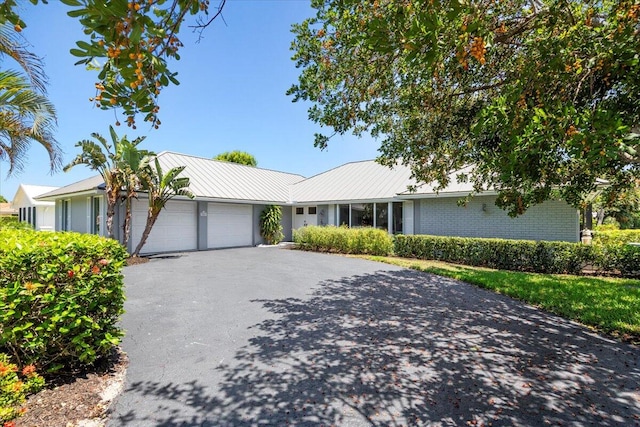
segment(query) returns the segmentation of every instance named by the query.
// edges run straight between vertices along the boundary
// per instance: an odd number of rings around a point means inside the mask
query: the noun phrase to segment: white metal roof
[[[396,200],[424,197],[458,197],[471,193],[473,189],[470,183],[458,183],[456,179],[457,172],[452,173],[450,185],[436,193],[433,185],[421,184],[411,193],[408,188],[417,184],[411,176],[410,168],[403,165],[397,165],[392,168],[380,164],[372,160],[348,163],[306,179],[300,175],[225,162],[166,151],[157,155],[164,172],[172,167],[187,166],[181,175],[190,178],[190,189],[199,199],[238,202],[286,203],[301,204]],[[54,200],[63,196],[96,191],[104,183],[100,175],[92,177],[39,195],[37,200]],[[485,194],[496,194],[488,190]]]
[[[190,178],[190,189],[198,198],[225,199],[232,201],[256,201],[274,203],[287,203],[291,202],[290,193],[290,185],[305,178],[300,175],[293,174],[209,159],[166,151],[161,153],[157,157],[163,169],[181,166],[187,166],[181,175]]]
[[[401,165],[396,165],[393,169],[371,160],[348,163],[297,183],[292,186],[292,199],[294,203],[376,200],[392,199],[399,193],[406,191],[409,185],[415,184],[408,167]]]
[[[403,199],[407,198],[454,197],[466,196],[467,195],[474,192],[473,184],[469,182],[457,182],[456,176],[454,174],[450,175],[450,183],[444,188],[437,191],[436,188],[438,184],[435,182],[428,184],[421,184],[416,187],[414,191],[405,191],[398,194],[398,197]],[[483,194],[495,194],[495,191],[484,191]]]
[[[29,205],[36,206],[46,206],[51,205],[51,202],[47,202],[38,200],[35,199],[41,195],[52,191],[57,189],[59,187],[49,186],[32,185],[24,184],[20,184],[16,193],[13,200],[13,204],[17,206]]]

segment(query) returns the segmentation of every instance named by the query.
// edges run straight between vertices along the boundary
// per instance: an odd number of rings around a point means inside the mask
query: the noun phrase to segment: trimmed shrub
[[[506,270],[548,273],[582,274],[586,266],[597,272],[604,274],[619,274],[624,276],[633,277],[640,275],[640,248],[627,245],[584,245],[575,243],[496,239],[451,237],[416,235],[397,235],[394,240],[396,255],[407,258],[429,259]]]
[[[604,229],[598,228],[593,235],[593,244],[605,245],[614,244],[624,244],[634,242],[640,243],[640,229],[617,230],[613,229]]]
[[[393,249],[393,240],[386,231],[369,227],[361,228],[353,228],[329,226],[307,226],[294,231],[294,241],[300,249],[313,251],[341,253],[346,254],[365,254],[383,256],[392,253]]]
[[[0,230],[0,240],[4,243],[0,249],[0,351],[7,353],[21,364],[34,364],[49,371],[72,368],[80,364],[91,364],[96,358],[107,354],[113,346],[119,344],[123,333],[116,325],[123,311],[124,298],[122,269],[127,256],[125,249],[116,241],[93,235],[73,233],[56,233],[13,230]]]
[[[580,271],[582,267],[580,260],[574,257],[571,250],[574,244],[561,242],[542,242],[515,240],[470,238],[435,236],[410,236],[398,235],[395,239],[395,251],[398,256],[440,260],[457,263],[507,270],[544,272],[545,273],[575,273]]]
[[[29,394],[36,393],[44,387],[44,380],[36,371],[34,365],[28,365],[21,369],[9,361],[9,357],[5,353],[0,353],[0,423],[11,421],[23,414],[24,410],[21,406]]]
[[[640,247],[624,244],[612,244],[608,245],[599,245],[595,247],[596,251],[594,259],[594,266],[600,273],[609,274],[619,272],[621,276],[630,277],[640,277]]]
[[[0,217],[0,230],[7,229],[29,230],[33,230],[33,227],[27,222],[20,222],[18,218],[13,216],[9,217]]]

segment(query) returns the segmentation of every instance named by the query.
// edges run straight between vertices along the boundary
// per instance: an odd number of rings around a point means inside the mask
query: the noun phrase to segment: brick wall
[[[495,196],[475,196],[465,207],[457,206],[457,198],[447,198],[443,197],[420,200],[419,216],[420,220],[416,227],[415,234],[424,234],[469,237],[486,237],[533,240],[566,241],[575,242],[579,241],[579,218],[577,210],[563,201],[548,201],[530,208],[524,215],[516,218],[509,217],[506,212],[494,205]]]

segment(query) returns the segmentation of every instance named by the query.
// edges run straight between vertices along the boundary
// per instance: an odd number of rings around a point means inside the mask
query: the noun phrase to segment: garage
[[[141,253],[147,253],[197,250],[197,204],[189,201],[169,201],[161,212]],[[132,213],[132,242],[135,248],[141,238],[146,224],[147,206],[146,200],[133,200]]]
[[[208,208],[207,240],[209,248],[221,248],[247,246],[253,245],[253,239],[252,214],[253,210],[251,205],[237,204],[209,203]]]

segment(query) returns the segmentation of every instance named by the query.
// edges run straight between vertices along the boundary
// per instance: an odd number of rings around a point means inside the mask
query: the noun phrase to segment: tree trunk
[[[151,208],[149,208],[145,226],[141,239],[137,246],[132,255],[133,257],[138,256],[148,237],[159,215],[160,211],[156,211]]]
[[[592,209],[592,205],[591,203],[587,203],[584,213],[584,218],[585,228],[591,230],[593,230],[593,220]]]
[[[605,217],[605,213],[604,208],[600,208],[597,212],[597,224],[598,226],[602,225]]]
[[[118,190],[114,190],[110,188],[106,188],[106,199],[107,203],[106,212],[106,225],[107,237],[114,239],[113,226],[113,220],[115,213],[116,206],[118,195]]]
[[[131,212],[131,197],[132,196],[128,195],[125,204],[125,211],[122,230],[123,230],[123,245],[126,249],[130,234]]]

